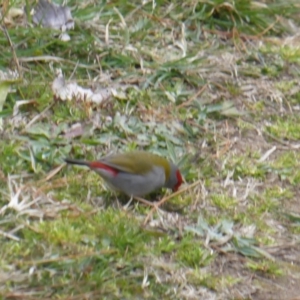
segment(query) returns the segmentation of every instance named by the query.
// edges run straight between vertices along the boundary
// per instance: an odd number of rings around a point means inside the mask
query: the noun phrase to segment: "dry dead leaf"
[[[108,99],[113,93],[114,89],[107,88],[99,89],[95,91],[89,88],[84,88],[78,85],[76,82],[66,83],[65,79],[61,73],[57,76],[54,80],[52,84],[52,90],[56,98],[64,101],[68,100],[69,101],[74,99],[82,101],[91,102],[99,104]]]

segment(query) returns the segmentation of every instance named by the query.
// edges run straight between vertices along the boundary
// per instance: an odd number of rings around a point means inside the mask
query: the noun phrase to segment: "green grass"
[[[299,252],[300,212],[298,205],[300,176],[299,160],[299,92],[298,83],[299,51],[292,39],[285,39],[294,33],[287,20],[294,22],[295,29],[299,24],[297,14],[298,2],[274,0],[264,4],[246,0],[232,1],[153,1],[145,3],[119,0],[94,4],[71,0],[67,3],[75,20],[75,29],[68,32],[71,38],[69,42],[61,41],[54,30],[22,25],[22,16],[11,23],[1,19],[15,48],[16,62],[6,35],[0,35],[0,70],[5,71],[19,63],[20,81],[9,81],[13,89],[7,96],[0,116],[3,121],[0,143],[1,162],[0,175],[0,298],[7,299],[206,299],[277,299],[298,297]],[[177,163],[186,181],[186,190],[172,198],[144,224],[151,209],[135,202],[126,207],[128,199],[109,191],[97,175],[83,168],[65,167],[62,160],[66,157],[94,159],[111,152],[136,150],[141,149],[165,156]],[[101,103],[93,103],[74,97],[68,102],[54,97],[52,87],[57,68],[61,69],[67,82],[72,81],[85,88],[115,89],[113,95]],[[146,199],[155,201],[168,192],[162,190]],[[21,7],[21,1],[9,1],[10,7]]]

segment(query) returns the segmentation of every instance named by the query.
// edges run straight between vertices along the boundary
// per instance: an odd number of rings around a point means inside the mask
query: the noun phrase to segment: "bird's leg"
[[[124,202],[123,199],[119,199],[120,194],[119,196],[118,193],[116,191],[112,191],[115,197],[116,203],[116,205],[118,209],[122,209],[124,208],[123,206]]]
[[[133,200],[133,196],[131,196],[128,202],[128,203],[123,206],[123,207],[126,211]]]

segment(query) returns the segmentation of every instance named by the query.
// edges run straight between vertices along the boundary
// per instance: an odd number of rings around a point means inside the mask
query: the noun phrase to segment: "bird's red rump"
[[[179,187],[180,187],[183,182],[182,176],[179,170],[176,171],[177,183],[174,188],[174,191],[177,191]]]
[[[112,167],[102,163],[103,162],[96,161],[89,163],[89,167],[92,169],[102,169],[107,171],[111,173],[112,173],[113,176],[116,176],[117,175],[119,171],[116,169]]]

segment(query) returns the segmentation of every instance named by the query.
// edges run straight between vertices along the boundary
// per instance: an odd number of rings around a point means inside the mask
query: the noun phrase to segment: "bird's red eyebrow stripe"
[[[112,167],[102,163],[98,161],[94,161],[89,164],[89,167],[92,169],[102,169],[112,173],[113,176],[116,176],[117,175],[119,171]]]

